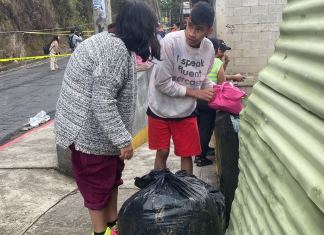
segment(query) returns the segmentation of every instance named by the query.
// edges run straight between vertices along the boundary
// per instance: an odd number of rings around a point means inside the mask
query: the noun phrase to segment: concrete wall
[[[139,72],[137,73],[138,79],[138,88],[137,105],[135,114],[135,118],[133,124],[133,133],[134,135],[132,143],[133,148],[135,149],[143,144],[147,142],[147,117],[146,112],[148,105],[147,96],[148,98],[148,92],[149,80],[152,69],[152,67],[150,70]]]
[[[215,30],[217,37],[224,40],[233,49],[227,53],[232,58],[228,68],[228,73],[247,73],[254,76],[265,66],[269,57],[274,51],[274,44],[279,36],[279,25],[282,20],[282,10],[288,0],[216,0],[215,8],[216,14],[216,19]]]
[[[148,96],[148,92],[149,78],[151,71],[152,70],[147,70],[149,71],[142,71],[137,73],[138,79],[138,89],[137,104],[134,123],[133,124],[133,130],[135,134],[139,133],[147,124],[147,117],[146,112],[148,104],[147,98]]]
[[[138,83],[138,87],[137,104],[133,126],[133,138],[132,145],[134,149],[145,143],[147,140],[147,119],[146,112],[148,103],[147,102],[147,94],[150,74],[151,70],[139,72],[137,74]],[[72,177],[71,163],[70,158],[71,153],[69,149],[64,149],[58,146],[57,145],[58,168],[59,171]]]

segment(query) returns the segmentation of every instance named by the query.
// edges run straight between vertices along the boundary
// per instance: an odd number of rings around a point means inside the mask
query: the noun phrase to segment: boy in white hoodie
[[[161,59],[154,67],[150,81],[149,89],[148,108],[148,126],[149,148],[157,150],[154,167],[157,170],[165,169],[170,147],[170,139],[173,139],[176,155],[181,157],[181,170],[186,170],[190,175],[193,171],[192,156],[199,155],[201,150],[196,116],[194,112],[196,107],[196,100],[199,99],[209,101],[214,95],[212,87],[213,83],[209,81],[207,76],[212,67],[214,59],[214,52],[212,43],[206,37],[211,33],[215,14],[212,6],[205,2],[198,2],[192,9],[188,22],[186,30],[169,33],[161,42]]]

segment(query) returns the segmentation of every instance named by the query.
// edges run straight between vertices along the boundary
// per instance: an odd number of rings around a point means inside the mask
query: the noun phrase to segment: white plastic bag
[[[42,110],[33,117],[29,119],[29,125],[32,127],[37,127],[42,123],[44,123],[50,120],[50,116],[46,114],[46,112]]]

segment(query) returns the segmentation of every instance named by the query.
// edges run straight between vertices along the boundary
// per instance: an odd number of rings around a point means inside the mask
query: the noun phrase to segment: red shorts
[[[175,150],[175,155],[182,157],[189,157],[201,154],[201,149],[200,140],[197,122],[197,118],[195,117],[186,118],[181,120],[171,120],[155,118],[151,116],[148,116],[148,136],[149,148],[154,150],[169,149],[170,147],[170,140],[172,136]]]
[[[100,210],[106,207],[111,196],[112,191],[120,185],[124,183],[121,178],[124,166],[124,162],[117,156],[109,156],[88,154],[75,150],[73,144],[70,148],[72,152],[72,159],[71,157],[73,174],[79,190],[84,199],[84,206],[90,209],[95,210]]]

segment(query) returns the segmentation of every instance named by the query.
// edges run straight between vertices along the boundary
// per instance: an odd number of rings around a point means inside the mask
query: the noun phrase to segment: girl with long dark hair
[[[50,51],[49,55],[53,57],[50,57],[50,67],[51,71],[58,70],[59,68],[57,62],[57,57],[56,59],[55,55],[59,54],[59,36],[55,35],[52,40],[50,44],[49,51]]]
[[[142,2],[133,1],[124,3],[120,10],[116,20],[116,30],[115,34],[104,32],[91,37],[80,44],[72,55],[66,69],[60,95],[57,103],[55,129],[56,135],[56,143],[64,148],[70,148],[72,152],[72,167],[74,176],[79,189],[84,199],[84,205],[88,208],[95,234],[115,234],[109,232],[115,228],[117,217],[117,204],[118,186],[122,184],[121,176],[125,160],[131,159],[133,155],[131,130],[135,111],[137,84],[135,65],[135,53],[141,56],[144,61],[155,58],[160,60],[160,46],[155,36],[155,29],[157,25],[157,16],[149,6]]]

